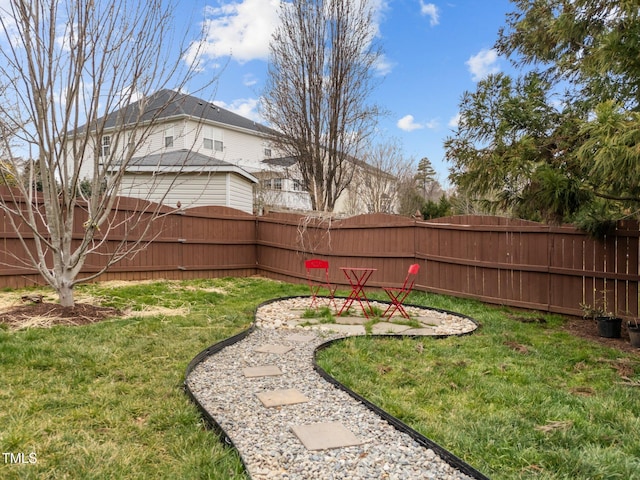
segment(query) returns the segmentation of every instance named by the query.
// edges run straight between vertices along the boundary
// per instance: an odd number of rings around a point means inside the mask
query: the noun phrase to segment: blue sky
[[[455,128],[460,98],[465,90],[474,91],[478,80],[490,73],[513,70],[508,60],[498,57],[493,49],[499,28],[505,23],[505,15],[514,9],[509,0],[453,0],[441,1],[415,0],[373,0],[378,2],[379,42],[385,54],[378,73],[380,83],[370,98],[390,113],[379,122],[379,139],[396,138],[402,145],[406,156],[417,160],[426,156],[431,160],[442,184],[447,184],[448,166],[444,159],[443,141]],[[203,73],[215,71],[224,65],[218,84],[214,101],[231,110],[260,122],[257,109],[266,74],[269,38],[277,22],[277,0],[239,0],[233,1],[181,0],[185,11],[193,11],[191,18],[195,21],[205,13],[208,36],[202,59]]]

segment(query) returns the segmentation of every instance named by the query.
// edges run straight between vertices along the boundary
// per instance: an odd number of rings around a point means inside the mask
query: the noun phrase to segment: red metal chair
[[[324,289],[328,290],[329,303],[333,303],[335,309],[336,307],[334,298],[334,294],[337,287],[332,285],[329,281],[329,262],[321,259],[310,259],[305,261],[305,265],[307,280],[312,296],[311,307],[313,308],[317,304],[319,289]],[[324,270],[324,274],[322,274],[321,270]]]
[[[391,301],[391,303],[384,313],[383,318],[388,316],[389,320],[395,312],[399,311],[403,317],[408,319],[410,318],[403,306],[404,301],[412,290],[419,270],[419,264],[413,264],[409,267],[407,275],[401,288],[393,287],[383,287],[383,289],[387,294]]]

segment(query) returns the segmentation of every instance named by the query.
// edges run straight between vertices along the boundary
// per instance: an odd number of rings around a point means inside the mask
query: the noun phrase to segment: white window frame
[[[174,134],[173,127],[170,127],[164,130],[164,148],[170,148],[174,147]]]
[[[207,150],[212,150],[214,149],[214,145],[213,130],[211,127],[203,127],[203,148]]]
[[[98,156],[102,157],[106,157],[110,154],[111,144],[111,136],[109,135],[103,135],[101,138],[100,150],[99,151],[100,155]]]

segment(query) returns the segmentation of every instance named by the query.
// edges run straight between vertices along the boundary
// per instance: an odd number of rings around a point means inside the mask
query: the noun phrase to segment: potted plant
[[[637,348],[640,348],[640,324],[637,318],[632,319],[634,320],[628,321],[627,325],[627,329],[629,334],[630,340],[631,345]]]
[[[591,318],[596,321],[598,329],[599,336],[607,338],[621,338],[621,325],[622,321],[621,318],[617,317],[611,312],[607,311],[605,307],[597,306],[593,307],[588,304],[580,304],[582,311],[583,309],[584,318]]]

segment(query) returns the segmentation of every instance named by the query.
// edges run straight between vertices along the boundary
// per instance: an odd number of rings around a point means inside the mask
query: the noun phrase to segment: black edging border
[[[348,393],[351,397],[360,402],[376,414],[385,420],[397,430],[407,434],[419,444],[432,450],[441,458],[461,472],[470,477],[477,480],[490,480],[489,478],[447,450],[410,427],[395,417],[342,384],[332,377],[317,364],[316,356],[318,352],[346,339],[355,337],[351,336],[328,341],[320,345],[314,350],[313,363],[314,370],[329,383]],[[268,300],[258,305],[254,311],[254,321],[249,328],[235,335],[210,346],[194,357],[186,368],[183,389],[191,401],[195,404],[208,427],[210,428],[223,440],[224,444],[239,451],[230,438],[221,426],[197,399],[187,384],[187,378],[197,365],[209,357],[234,344],[244,339],[256,329],[256,314],[260,308],[271,303],[296,298],[305,298],[309,296],[290,296]],[[470,320],[480,328],[480,324],[471,317],[455,312],[434,308],[428,309],[464,318]],[[397,339],[422,337],[423,336],[394,334],[395,335],[357,335],[359,336],[392,337]],[[468,332],[463,334],[453,335],[429,335],[428,338],[445,338],[453,336],[466,336],[475,332]],[[238,456],[248,476],[248,470],[241,455]],[[409,307],[429,308],[421,305],[404,304]],[[381,303],[391,303],[383,301],[375,300]]]
[[[222,427],[197,399],[189,387],[187,381],[188,377],[197,365],[209,357],[219,352],[228,346],[232,345],[244,339],[256,329],[255,319],[251,326],[247,329],[235,335],[210,346],[194,357],[188,365],[186,369],[182,388],[191,401],[195,404],[207,426],[216,433],[223,442],[224,445],[239,452],[239,451],[231,439]],[[248,469],[241,455],[238,456],[248,476]]]

